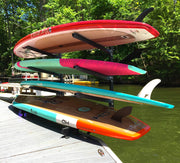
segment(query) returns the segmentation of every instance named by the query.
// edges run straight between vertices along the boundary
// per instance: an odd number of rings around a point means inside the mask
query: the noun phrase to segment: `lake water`
[[[167,109],[153,106],[145,105],[132,104],[128,103],[115,101],[115,108],[119,109],[125,106],[133,106],[132,115],[143,121],[148,124],[151,128],[150,132],[149,132],[138,140],[130,141],[117,139],[93,134],[97,137],[101,138],[116,154],[124,163],[180,163],[180,87],[172,88],[161,88],[157,87],[153,92],[151,98],[158,101],[164,102],[175,105],[175,109]],[[118,91],[135,95],[141,90],[142,86],[132,85],[114,85],[114,91]],[[100,85],[99,88],[108,89],[108,87],[104,85]]]

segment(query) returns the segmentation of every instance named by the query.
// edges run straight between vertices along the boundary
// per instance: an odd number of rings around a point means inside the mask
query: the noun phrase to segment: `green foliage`
[[[155,1],[154,3],[156,7],[155,11],[150,16],[149,23],[156,27],[156,29],[160,32],[160,36],[157,38],[153,40],[151,40],[145,43],[145,46],[150,49],[146,51],[143,56],[145,60],[148,65],[147,69],[152,75],[157,77],[159,76],[164,80],[168,82],[170,82],[179,78],[177,74],[180,74],[180,69],[178,69],[178,66],[180,62],[179,50],[180,38],[179,36],[180,32],[180,5],[179,1],[176,2],[168,0],[164,0],[162,1]]]
[[[13,48],[16,42],[28,34],[43,28],[60,24],[88,20],[105,19],[129,20],[134,21],[143,10],[150,7],[154,7],[156,9],[148,15],[143,21],[153,26],[160,32],[160,36],[158,38],[137,43],[113,47],[114,53],[114,60],[119,62],[126,56],[132,52],[134,48],[143,48],[144,50],[140,58],[132,60],[130,64],[146,69],[150,78],[159,77],[168,82],[174,79],[178,79],[177,74],[180,74],[179,70],[180,70],[179,66],[180,60],[179,51],[180,39],[179,35],[180,31],[180,1],[174,0],[146,0],[148,1],[140,0],[63,0],[42,0],[38,1],[34,0],[18,0],[16,1],[10,0],[4,1],[0,1],[0,54],[0,70],[1,74],[10,74],[11,70],[11,65],[19,59],[19,58],[13,55]],[[63,57],[84,58],[103,60],[109,60],[109,56],[98,50],[87,51],[68,53],[64,54]]]

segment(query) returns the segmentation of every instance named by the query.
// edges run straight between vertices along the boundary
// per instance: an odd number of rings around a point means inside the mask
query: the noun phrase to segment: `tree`
[[[148,19],[148,23],[154,26],[160,32],[160,36],[158,38],[140,44],[140,46],[146,47],[148,49],[144,52],[143,56],[147,65],[147,69],[149,73],[152,77],[158,77],[160,76],[162,80],[171,83],[173,78],[173,80],[178,80],[178,78],[177,74],[180,74],[180,69],[179,65],[180,61],[179,51],[180,37],[178,37],[178,36],[180,32],[180,5],[179,1],[174,2],[176,1],[170,0],[158,0],[160,1],[155,1],[153,2],[154,6],[156,6],[155,10],[150,15]]]
[[[153,6],[156,9],[146,17],[145,16],[144,22],[153,26],[160,32],[160,36],[158,38],[146,41],[113,47],[114,53],[114,60],[120,62],[126,55],[131,53],[135,49],[144,49],[140,58],[133,59],[130,63],[138,67],[147,69],[148,73],[148,78],[158,77],[160,76],[163,80],[170,81],[173,79],[177,78],[177,73],[179,73],[179,63],[180,61],[178,47],[180,43],[178,35],[179,35],[180,6],[180,2],[176,0],[149,0],[145,1],[143,0],[126,0],[128,1],[120,0],[42,0],[38,1],[34,0],[19,0],[15,1],[11,0],[4,1],[0,1],[0,7],[1,11],[0,16],[0,32],[1,36],[0,41],[1,49],[0,47],[1,56],[0,71],[8,74],[11,70],[12,63],[20,59],[12,54],[13,48],[16,42],[28,34],[46,27],[72,22],[99,19],[109,19],[128,20],[132,21],[136,19],[139,14],[145,9]],[[64,54],[63,57],[83,58],[87,58],[104,60],[108,60],[109,57],[98,50],[93,50],[91,51],[84,51],[73,53]]]

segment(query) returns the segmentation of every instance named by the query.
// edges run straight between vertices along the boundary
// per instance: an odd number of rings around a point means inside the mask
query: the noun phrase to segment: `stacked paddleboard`
[[[131,65],[119,63],[86,59],[64,59],[58,58],[56,54],[65,52],[69,52],[99,48],[106,52],[105,47],[113,46],[135,42],[151,39],[156,37],[160,34],[154,28],[147,24],[139,22],[114,20],[95,20],[93,21],[85,21],[65,24],[47,28],[28,35],[22,39],[15,45],[14,52],[18,57],[24,58],[51,57],[51,59],[34,59],[21,61],[15,64],[16,69],[23,71],[30,71],[44,72],[52,74],[92,74],[103,77],[107,77],[117,75],[141,75],[147,72]],[[126,107],[116,111],[110,107],[102,105],[83,99],[75,97],[66,97],[62,96],[50,97],[40,97],[18,96],[13,103],[14,106],[22,110],[63,125],[94,133],[121,139],[132,140],[138,139],[149,131],[150,127],[140,120],[130,115],[132,108],[130,107]],[[60,92],[60,91],[69,92],[99,99],[116,100],[132,103],[152,105],[171,109],[175,106],[165,103],[149,99],[151,92],[158,82],[154,81],[147,85],[138,96],[130,95],[124,93],[90,87],[55,82],[43,81],[25,81],[20,84],[23,86],[27,85],[33,89]]]
[[[92,49],[95,47],[87,43],[83,42],[78,39],[87,38],[92,41],[106,47],[124,44],[141,41],[151,39],[157,37],[159,34],[159,32],[149,25],[144,23],[138,22],[129,21],[113,20],[94,20],[92,21],[84,21],[71,23],[50,27],[33,33],[28,35],[22,39],[15,45],[14,49],[14,53],[18,56],[22,58],[32,58],[39,57],[61,53]]]

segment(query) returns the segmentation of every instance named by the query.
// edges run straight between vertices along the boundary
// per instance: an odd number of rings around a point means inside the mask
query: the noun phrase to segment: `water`
[[[115,108],[119,109],[125,106],[133,106],[133,110],[132,115],[140,119],[146,123],[151,126],[151,130],[145,135],[139,139],[134,141],[130,141],[111,138],[99,135],[94,135],[102,139],[116,154],[124,163],[180,163],[180,87],[172,88],[161,88],[157,87],[153,92],[151,98],[155,100],[164,102],[175,105],[175,109],[167,109],[153,106],[132,104],[128,103],[115,101]],[[142,86],[132,85],[114,85],[114,90],[135,95],[141,90]],[[108,89],[108,86],[99,86],[99,88]]]

